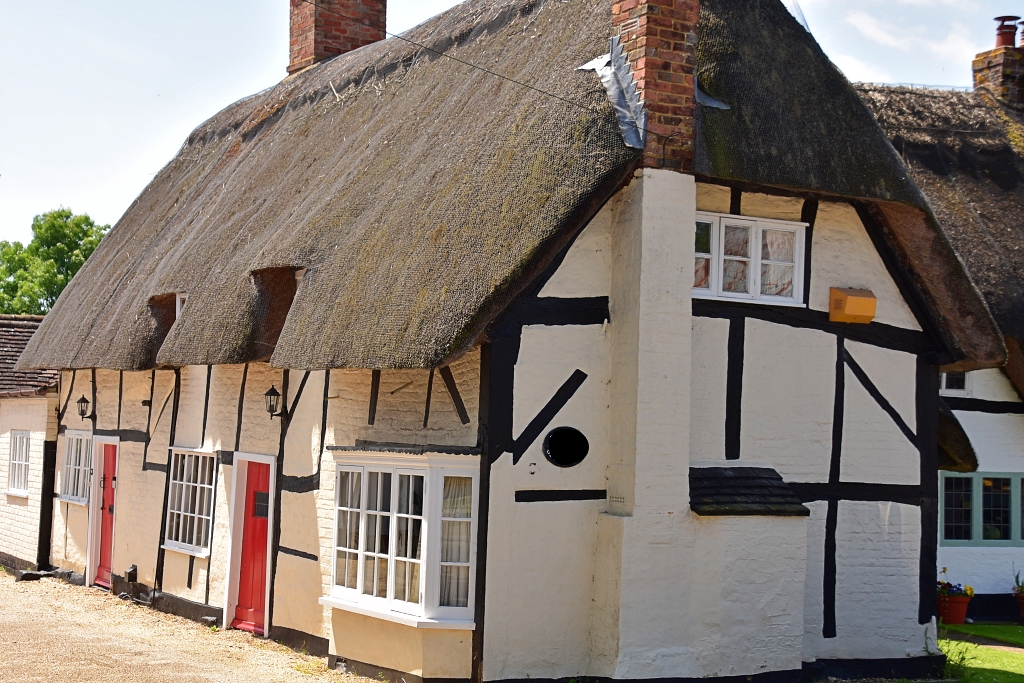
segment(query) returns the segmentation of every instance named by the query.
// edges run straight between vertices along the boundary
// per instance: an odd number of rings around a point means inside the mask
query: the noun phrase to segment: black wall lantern
[[[78,409],[78,413],[83,420],[89,415],[89,408],[90,402],[83,394],[80,399],[76,402]]]
[[[270,414],[271,418],[280,416],[281,395],[274,385],[264,394],[265,399],[266,411]]]

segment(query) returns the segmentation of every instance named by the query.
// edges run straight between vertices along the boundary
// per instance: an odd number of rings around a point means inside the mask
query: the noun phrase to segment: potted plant
[[[1018,605],[1021,615],[1022,621],[1024,621],[1024,583],[1021,578],[1021,574],[1019,571],[1015,573],[1015,583],[1012,591],[1018,603]]]
[[[974,593],[972,586],[940,581],[937,584],[940,623],[949,624],[964,624],[970,600]]]

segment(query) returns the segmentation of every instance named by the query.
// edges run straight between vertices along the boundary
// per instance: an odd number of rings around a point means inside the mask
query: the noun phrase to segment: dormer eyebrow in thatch
[[[194,131],[175,160],[162,171],[110,233],[59,300],[42,335],[23,357],[28,365],[141,369],[154,363],[140,339],[150,337],[145,304],[154,294],[189,290],[189,303],[160,349],[157,364],[239,363],[252,356],[249,305],[254,294],[249,274],[284,263],[308,267],[277,340],[271,363],[292,368],[359,367],[392,368],[433,367],[471,347],[482,329],[631,174],[638,153],[624,146],[613,111],[596,74],[575,69],[607,51],[611,0],[560,2],[471,0],[409,32],[410,39],[576,102],[579,107],[458,64],[396,38],[362,48],[297,74],[268,91],[233,105]]]
[[[629,179],[642,157],[627,147],[599,76],[576,68],[608,52],[613,0],[469,0],[406,34],[418,46],[393,37],[304,70],[271,89],[232,105],[193,132],[181,151],[135,202],[70,284],[21,360],[25,367],[144,369],[159,364],[240,363],[263,355],[254,347],[257,289],[249,274],[294,263],[308,269],[284,320],[269,361],[293,369],[437,367],[472,347],[490,322]],[[952,353],[980,366],[1002,363],[1004,350],[989,314],[896,154],[850,86],[778,0],[701,0],[697,69],[702,90],[730,108],[696,105],[696,173],[708,179],[861,201],[886,230],[894,251]],[[172,291],[189,291],[189,303],[155,354],[148,298]],[[450,51],[461,63],[439,56]]]

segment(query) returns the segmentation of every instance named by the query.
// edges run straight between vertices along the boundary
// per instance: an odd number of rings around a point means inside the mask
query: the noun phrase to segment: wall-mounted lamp
[[[83,420],[89,415],[89,409],[90,401],[83,395],[76,403],[78,408],[78,413]]]
[[[280,416],[281,395],[274,385],[264,394],[266,409],[272,418]]]

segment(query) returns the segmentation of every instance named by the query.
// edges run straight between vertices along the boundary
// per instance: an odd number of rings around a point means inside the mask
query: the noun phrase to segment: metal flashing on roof
[[[593,70],[597,73],[608,94],[609,100],[613,106],[626,146],[637,149],[644,149],[646,144],[646,133],[647,113],[636,84],[631,67],[627,60],[618,37],[612,37],[610,43],[610,53],[581,66],[577,70]]]
[[[705,93],[700,87],[699,80],[695,79],[695,97],[698,104],[724,110],[730,110],[731,106]]]

